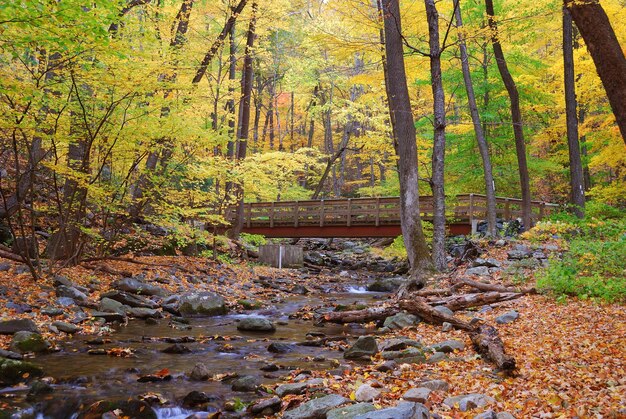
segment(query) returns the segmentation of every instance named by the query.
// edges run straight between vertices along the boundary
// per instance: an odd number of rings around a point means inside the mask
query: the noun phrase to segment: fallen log
[[[391,306],[393,307],[377,307],[361,310],[330,312],[323,315],[322,320],[324,322],[336,323],[340,324],[349,323],[364,323],[381,320],[398,313],[401,309]]]
[[[419,317],[426,322],[432,324],[442,324],[445,322],[452,324],[455,328],[463,330],[470,331],[474,329],[474,326],[469,323],[449,315],[440,312],[431,306],[422,298],[418,298],[411,300],[403,300],[399,302],[400,308]]]
[[[474,331],[470,332],[470,337],[476,351],[495,364],[497,368],[508,373],[512,372],[516,368],[516,364],[515,360],[512,356],[505,353],[504,345],[502,340],[499,336],[497,329],[489,324],[481,324]]]
[[[480,282],[472,280],[468,278],[460,278],[458,284],[464,284],[481,291],[490,291],[506,293],[514,292],[516,293],[529,294],[536,293],[536,289],[533,287],[526,289],[521,289],[513,287],[509,287],[497,284]]]
[[[519,298],[525,294],[520,293],[510,292],[497,292],[494,291],[490,292],[454,295],[435,301],[431,301],[429,305],[438,306],[444,306],[453,311],[457,311],[503,301],[507,301]]]

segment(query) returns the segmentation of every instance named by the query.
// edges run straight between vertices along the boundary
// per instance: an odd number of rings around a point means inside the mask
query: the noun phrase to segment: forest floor
[[[446,418],[472,418],[484,411],[507,412],[517,418],[626,417],[626,307],[618,304],[603,304],[575,299],[559,302],[545,295],[527,295],[518,299],[455,313],[459,318],[469,320],[477,316],[497,327],[507,352],[515,357],[518,367],[513,377],[500,374],[474,351],[470,340],[464,332],[456,330],[443,331],[441,327],[422,323],[403,329],[383,332],[370,323],[362,330],[356,330],[354,325],[343,326],[343,338],[327,342],[323,351],[336,352],[335,359],[324,368],[296,368],[257,388],[255,399],[272,396],[277,384],[321,378],[322,386],[305,386],[294,394],[285,395],[275,409],[279,415],[320,394],[337,394],[354,401],[371,401],[376,408],[394,407],[408,390],[421,387],[423,381],[444,380],[449,388],[431,392],[423,402],[430,411]],[[243,263],[223,265],[204,258],[174,257],[140,257],[134,263],[118,260],[100,262],[100,271],[96,266],[67,268],[60,273],[88,295],[83,308],[60,305],[52,277],[35,282],[17,263],[0,263],[0,320],[26,318],[35,321],[44,338],[63,351],[65,343],[85,336],[116,336],[108,324],[83,319],[74,321],[81,330],[71,337],[49,326],[56,320],[72,321],[72,316],[83,310],[96,309],[101,294],[113,289],[113,282],[128,274],[155,285],[174,295],[190,291],[214,291],[223,296],[231,312],[250,313],[250,305],[258,304],[261,310],[272,302],[283,302],[297,294],[311,293],[300,298],[316,302],[304,304],[291,317],[307,322],[301,338],[314,329],[311,320],[318,315],[320,306],[332,307],[338,303],[333,295],[343,292],[346,284],[366,283],[359,272],[351,272],[349,276],[323,270],[321,274],[309,274],[299,270],[280,270]],[[436,361],[420,363],[403,363],[401,358],[388,370],[379,367],[385,362],[385,351],[374,354],[368,362],[343,360],[341,356],[359,334],[373,334],[381,347],[393,339],[412,339],[426,346],[452,340],[463,342],[463,349],[457,349]],[[452,395],[482,394],[486,404],[473,408],[446,399]],[[505,259],[508,246],[501,248],[488,248],[483,258]],[[519,318],[507,324],[497,324],[495,318],[512,310],[519,312]],[[462,265],[453,272],[437,279],[440,283],[464,276],[467,266]],[[0,390],[0,408],[10,408],[15,401]],[[0,348],[9,349],[12,336],[0,334]],[[525,284],[533,284],[531,269],[526,272]],[[232,405],[218,404],[218,410],[233,410]],[[389,294],[378,296],[369,303],[390,298]],[[486,279],[493,283],[501,281],[499,274]],[[362,394],[370,386],[373,398]],[[224,416],[247,415],[230,412]],[[255,358],[260,354],[246,354]]]

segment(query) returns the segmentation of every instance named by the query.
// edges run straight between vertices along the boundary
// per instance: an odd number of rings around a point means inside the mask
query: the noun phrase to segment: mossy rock
[[[105,413],[117,410],[121,411],[121,416],[137,419],[157,419],[157,416],[155,412],[146,402],[138,400],[134,400],[129,400],[99,401],[87,407],[84,411],[79,414],[78,419],[100,419]]]
[[[242,299],[243,300],[238,300],[238,304],[247,310],[257,309],[262,307],[262,303],[256,300]]]
[[[43,376],[43,372],[42,368],[31,363],[19,360],[15,360],[4,358],[0,358],[0,382],[11,385],[25,380],[30,378]]]
[[[32,332],[22,331],[15,334],[11,343],[10,349],[15,352],[24,353],[30,352],[39,353],[48,351],[51,346],[52,345],[39,334]]]

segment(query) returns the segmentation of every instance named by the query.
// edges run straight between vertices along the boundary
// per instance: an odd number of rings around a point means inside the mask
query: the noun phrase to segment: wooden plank
[[[325,212],[324,214],[325,206],[325,201],[321,199],[321,203],[319,213],[319,223],[320,227],[322,227],[324,226],[324,222]]]

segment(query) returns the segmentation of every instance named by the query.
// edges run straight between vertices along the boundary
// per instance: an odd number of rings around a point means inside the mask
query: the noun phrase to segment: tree
[[[404,65],[402,34],[399,4],[399,0],[382,0],[385,43],[386,68],[388,83],[388,99],[397,142],[396,149],[400,185],[401,227],[408,258],[411,268],[411,279],[423,286],[426,281],[426,273],[433,268],[421,223],[419,200],[416,134],[412,111],[410,103]]]
[[[585,197],[584,188],[583,171],[580,150],[577,111],[577,102],[575,88],[574,63],[573,50],[573,24],[571,14],[567,7],[563,7],[563,49],[564,71],[564,81],[566,112],[567,140],[568,144],[569,156],[570,187],[571,191],[570,202],[575,206],[574,211],[579,218],[584,218]]]
[[[603,8],[597,0],[564,0],[566,7],[570,10],[572,17],[582,36],[590,52],[605,89],[623,139],[626,145],[626,59],[615,33]]]
[[[522,117],[520,106],[520,98],[517,86],[508,68],[499,38],[498,27],[493,4],[493,0],[485,0],[488,23],[491,30],[491,37],[492,45],[497,64],[498,69],[509,96],[510,102],[511,116],[514,133],[519,175],[522,198],[522,215],[524,228],[528,230],[532,225],[530,181],[528,169]]]
[[[460,0],[452,0],[455,7],[455,14],[456,26],[458,31],[460,58],[462,68],[464,83],[468,99],[468,105],[473,125],[475,135],[482,161],[483,167],[486,197],[487,203],[487,212],[488,232],[493,238],[496,234],[496,206],[495,185],[489,148],[482,125],[477,103],[470,71],[469,58],[463,30],[463,25],[460,4]]]

